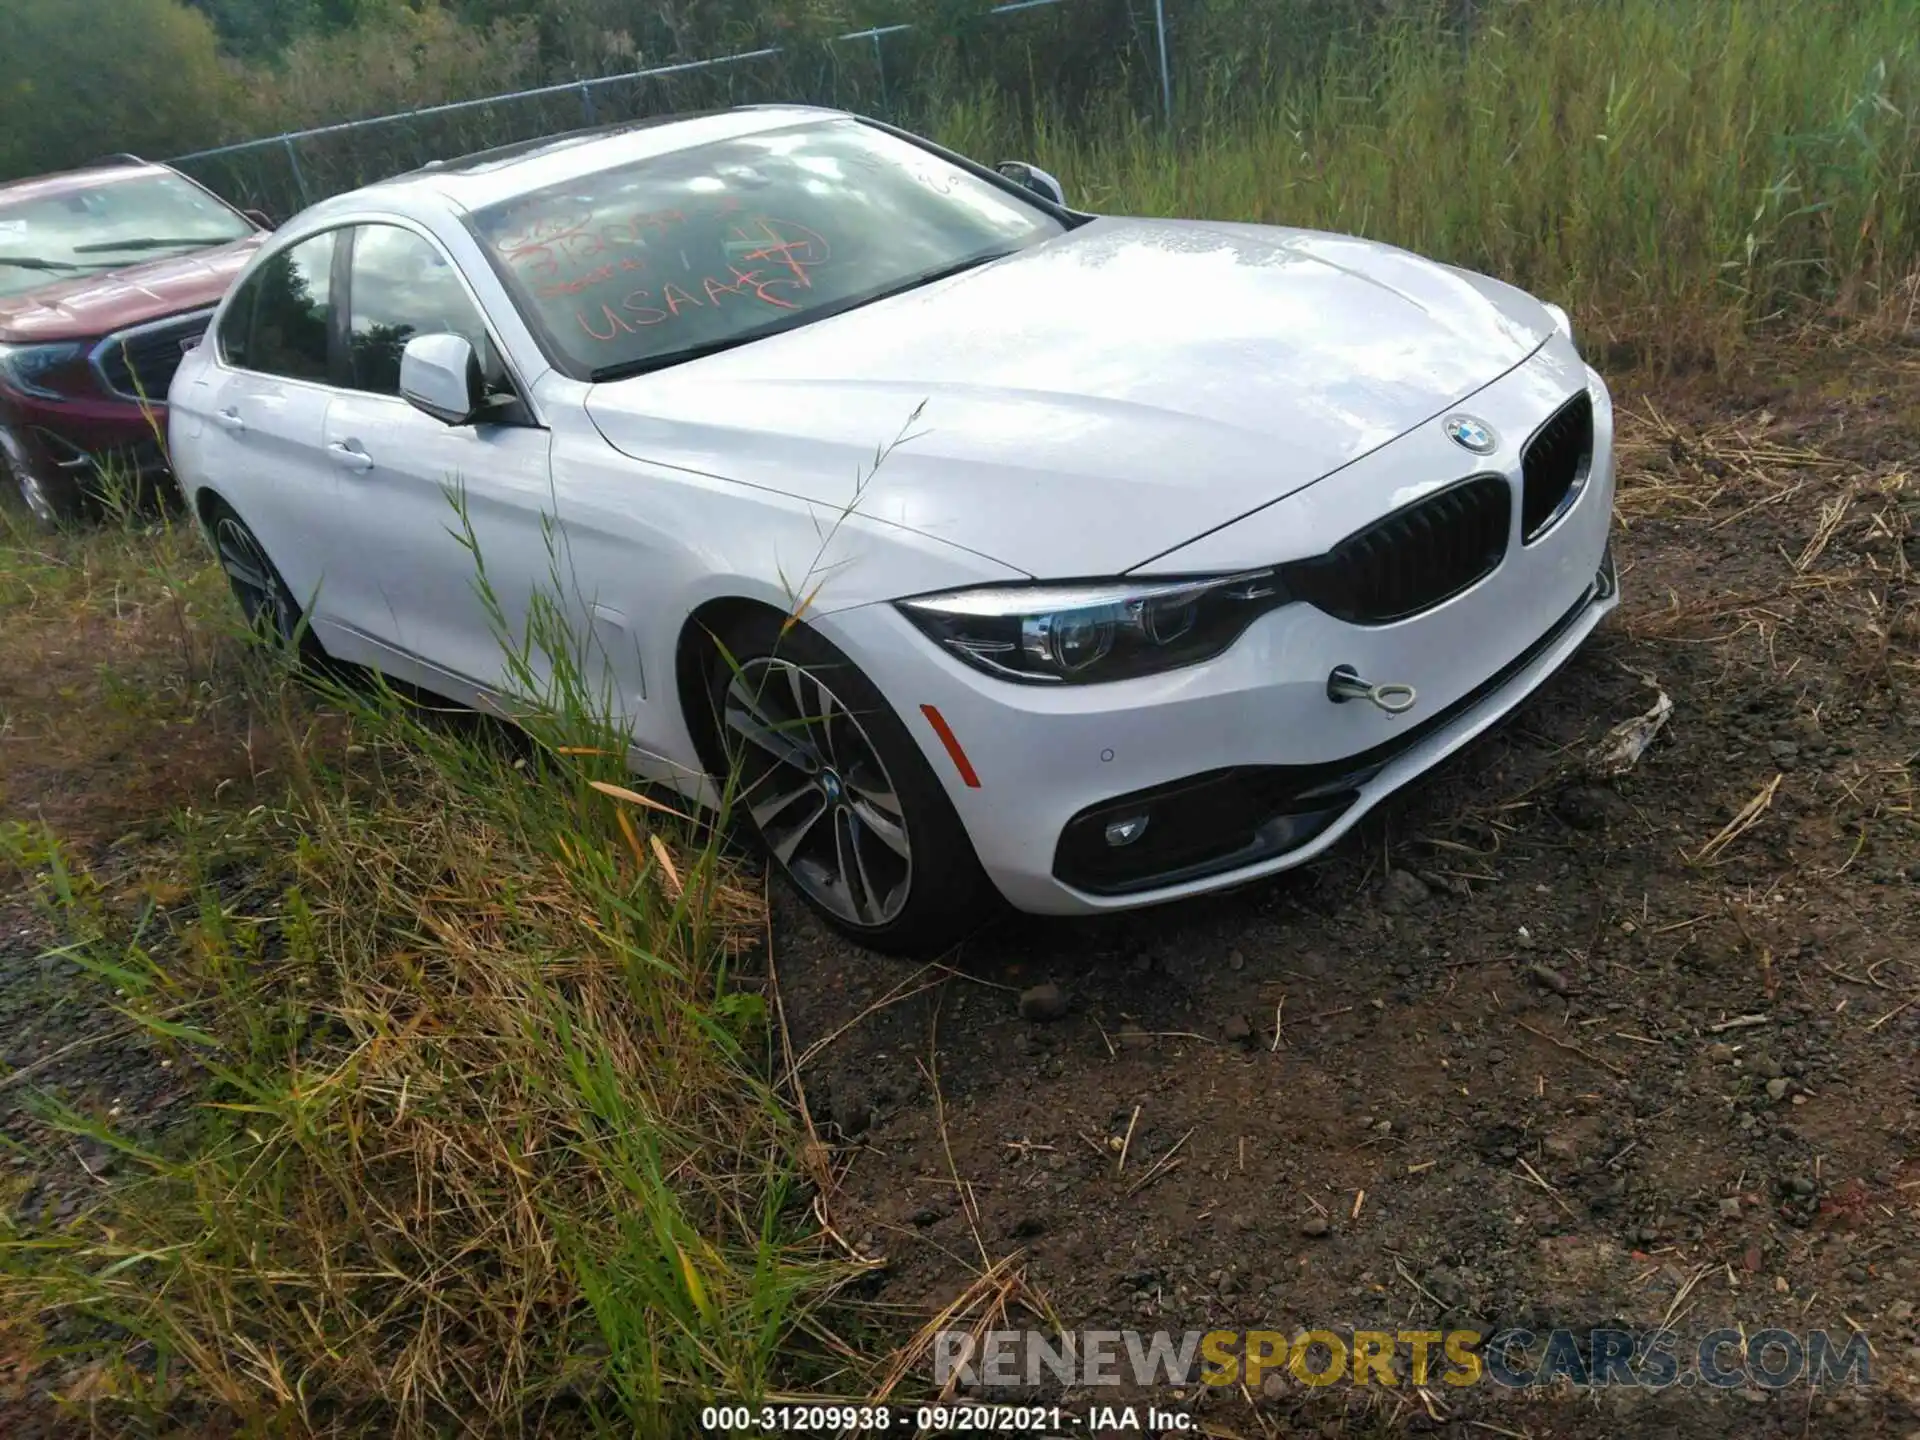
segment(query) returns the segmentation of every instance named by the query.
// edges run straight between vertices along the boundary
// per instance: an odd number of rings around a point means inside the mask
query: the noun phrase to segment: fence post
[[[1172,124],[1173,114],[1172,89],[1168,53],[1168,41],[1164,0],[1154,0],[1154,8],[1164,115],[1168,123]]]
[[[879,92],[882,114],[889,113],[890,109],[888,98],[882,46],[880,37],[877,31],[871,37],[875,55]]]
[[[293,140],[290,136],[282,141],[303,207],[311,203],[307,185],[297,155]]]
[[[584,81],[580,84],[580,91],[583,109],[584,123],[591,128],[596,122],[595,106],[590,86]]]

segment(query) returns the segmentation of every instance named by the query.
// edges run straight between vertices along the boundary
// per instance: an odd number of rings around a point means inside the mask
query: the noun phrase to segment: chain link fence
[[[753,103],[810,103],[852,110],[911,126],[922,118],[937,87],[927,83],[928,72],[992,86],[1025,108],[1044,98],[1068,105],[1096,89],[1130,91],[1140,104],[1170,115],[1173,101],[1165,0],[1011,0],[979,14],[962,17],[937,35],[927,26],[902,23],[869,28],[814,42],[760,48],[340,123],[196,151],[170,161],[236,204],[282,219],[319,199],[441,159],[546,135],[658,115]]]

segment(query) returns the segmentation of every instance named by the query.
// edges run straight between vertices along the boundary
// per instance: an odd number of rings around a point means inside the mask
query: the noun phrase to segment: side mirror
[[[1026,162],[1006,161],[996,167],[998,173],[1007,179],[1027,189],[1058,206],[1065,207],[1066,200],[1063,188],[1058,180],[1048,172]]]
[[[405,400],[424,413],[451,427],[469,424],[484,407],[486,399],[479,358],[472,344],[464,337],[449,333],[434,333],[411,337],[403,348],[400,365],[400,394]]]
[[[271,232],[277,228],[276,223],[268,213],[256,208],[248,208],[239,212],[263,231]]]

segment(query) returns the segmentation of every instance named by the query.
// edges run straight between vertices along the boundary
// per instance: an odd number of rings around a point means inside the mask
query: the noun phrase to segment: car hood
[[[133,325],[215,305],[266,237],[264,232],[220,246],[70,279],[56,280],[32,291],[0,298],[0,342],[28,343],[92,338]]]
[[[857,501],[859,513],[944,539],[1032,574],[1059,577],[1115,573],[1286,496],[1454,406],[1516,365],[1552,335],[1553,319],[1539,303],[1509,286],[1353,237],[1248,225],[1103,218],[981,269],[699,360],[590,390],[587,409],[609,443],[630,456],[803,497],[837,510]]]

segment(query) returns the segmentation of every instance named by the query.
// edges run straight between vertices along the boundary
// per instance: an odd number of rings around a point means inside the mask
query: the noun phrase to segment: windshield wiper
[[[803,311],[790,318],[735,335],[669,353],[601,366],[589,371],[587,379],[594,384],[632,378],[737,347],[783,331],[916,289],[1007,257],[1016,250],[996,250],[944,265],[915,275],[894,286]]]
[[[895,286],[866,297],[858,303],[865,304],[920,288],[999,260],[1017,252],[1013,250],[991,251],[918,274]]]
[[[0,256],[0,264],[20,269],[50,271],[83,271],[99,268],[95,266],[51,260],[39,257],[25,256]]]
[[[592,384],[630,378],[744,345],[797,322],[776,323],[772,326],[764,326],[736,335],[722,338],[658,356],[645,357],[594,368],[589,371],[588,378]]]
[[[157,237],[118,241],[95,242],[72,247],[74,254],[86,254],[110,251],[135,251],[188,246],[208,247],[226,243],[238,236],[189,236],[185,237]]]

